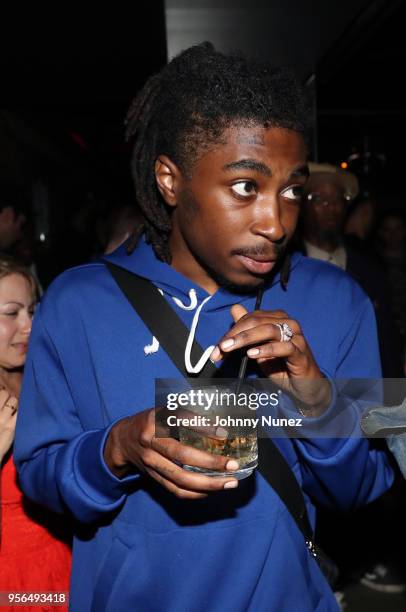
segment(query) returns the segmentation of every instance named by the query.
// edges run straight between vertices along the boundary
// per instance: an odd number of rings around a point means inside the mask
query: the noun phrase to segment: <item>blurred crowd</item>
[[[398,208],[387,207],[370,192],[360,190],[358,178],[352,172],[327,164],[311,164],[309,181],[306,186],[302,206],[302,217],[297,236],[296,246],[311,257],[324,260],[343,269],[357,281],[371,299],[375,309],[381,353],[383,376],[387,378],[397,378],[405,375],[405,358],[406,336],[405,332],[406,304],[406,218],[400,203]]]
[[[406,217],[400,201],[397,207],[385,206],[385,201],[367,190],[361,191],[358,179],[353,173],[329,164],[310,163],[310,176],[305,188],[299,225],[294,246],[308,256],[328,262],[343,269],[356,280],[370,298],[375,310],[383,375],[384,379],[400,379],[406,375]],[[397,473],[396,485],[376,502],[349,517],[319,513],[319,537],[335,559],[344,575],[349,576],[363,568],[360,574],[361,583],[370,588],[385,593],[398,593],[405,590],[406,570],[402,556],[404,535],[403,522],[406,501],[404,479]],[[387,380],[384,386],[386,404],[395,405],[404,401],[404,387],[396,380]],[[371,528],[374,534],[374,542],[371,548]],[[342,546],[349,539],[351,546]],[[331,531],[332,523],[336,528]]]

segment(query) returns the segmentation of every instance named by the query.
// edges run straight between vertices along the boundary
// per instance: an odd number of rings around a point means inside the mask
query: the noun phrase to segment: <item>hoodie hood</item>
[[[174,303],[180,311],[178,315],[189,328],[189,335],[185,346],[184,359],[186,371],[190,374],[199,374],[209,359],[212,352],[216,345],[212,344],[207,345],[197,363],[192,364],[191,359],[193,344],[198,331],[199,319],[201,315],[209,315],[217,312],[229,310],[232,305],[243,303],[248,312],[253,309],[257,291],[247,295],[238,295],[220,287],[213,295],[178,272],[171,266],[161,261],[157,258],[151,245],[147,244],[143,235],[132,253],[128,254],[124,244],[105,259],[152,282],[169,303]],[[144,345],[144,355],[151,355],[159,351],[159,339],[153,336],[150,344]],[[274,278],[270,280],[269,285],[279,282],[279,273]]]
[[[240,294],[232,293],[223,288],[219,288],[217,292],[212,295],[167,264],[159,260],[156,256],[151,245],[147,244],[143,236],[132,253],[128,255],[124,244],[112,254],[105,258],[111,262],[152,282],[169,302],[173,302],[180,310],[178,314],[190,330],[184,353],[184,360],[186,371],[190,374],[199,374],[207,362],[216,344],[209,344],[196,364],[192,364],[191,359],[192,350],[201,314],[207,315],[227,310],[236,303],[243,303],[249,312],[253,309],[257,291],[250,294]],[[153,336],[151,343],[144,347],[144,355],[150,355],[159,351],[159,339]],[[268,287],[278,283],[281,275],[277,273],[269,282]]]
[[[113,263],[150,281],[159,288],[172,297],[182,301],[186,305],[191,303],[191,290],[193,289],[199,304],[211,295],[207,291],[177,271],[171,266],[159,260],[156,256],[151,245],[147,244],[144,235],[139,241],[135,249],[130,255],[126,253],[125,243],[110,255],[104,257]],[[243,294],[233,293],[224,288],[220,287],[216,293],[212,295],[205,308],[207,312],[229,307],[237,303],[250,302],[255,299],[256,291],[251,294]],[[267,283],[268,288],[278,284],[280,280],[279,270]],[[303,256],[296,252],[291,258],[291,269],[295,267]]]

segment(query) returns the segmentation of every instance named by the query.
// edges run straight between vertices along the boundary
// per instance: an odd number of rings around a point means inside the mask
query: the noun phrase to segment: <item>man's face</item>
[[[347,201],[343,189],[335,179],[334,175],[325,173],[310,176],[305,191],[305,195],[303,207],[303,214],[305,237],[309,239],[316,238],[337,243],[340,241],[347,207]]]
[[[271,273],[295,229],[298,217],[303,185],[307,178],[306,151],[304,141],[300,134],[291,130],[276,128],[267,129],[260,126],[249,127],[239,125],[226,129],[221,143],[214,146],[194,163],[189,178],[180,173],[175,185],[175,196],[170,243],[173,267],[213,294],[220,284],[246,290],[262,284],[264,277]]]

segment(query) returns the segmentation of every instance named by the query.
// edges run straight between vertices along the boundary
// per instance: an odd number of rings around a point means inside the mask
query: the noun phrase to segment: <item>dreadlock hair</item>
[[[295,130],[305,135],[307,114],[303,94],[291,71],[281,68],[274,68],[261,61],[248,59],[238,54],[226,55],[215,50],[211,43],[206,42],[187,49],[176,57],[157,74],[150,78],[130,105],[126,120],[126,140],[134,139],[132,170],[137,202],[143,213],[145,220],[143,226],[127,245],[127,252],[132,252],[143,230],[158,258],[170,264],[169,238],[171,231],[171,213],[156,186],[154,168],[157,157],[161,154],[168,156],[186,176],[190,175],[193,164],[200,155],[216,144],[220,143],[225,129],[236,123],[248,125],[262,125],[266,128],[278,127]]]

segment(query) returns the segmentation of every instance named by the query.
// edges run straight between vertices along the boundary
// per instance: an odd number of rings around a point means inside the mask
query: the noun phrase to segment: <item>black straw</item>
[[[239,383],[237,393],[241,387],[241,383],[245,378],[248,362],[248,356],[249,355],[245,354],[241,361],[241,363],[238,375],[238,379]],[[258,310],[260,308],[264,291],[264,284],[259,289],[257,295],[254,310]]]

